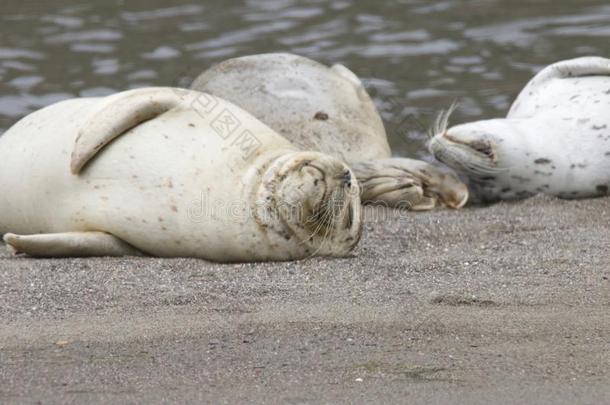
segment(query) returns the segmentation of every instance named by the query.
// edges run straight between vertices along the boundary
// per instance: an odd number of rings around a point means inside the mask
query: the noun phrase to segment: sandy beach
[[[451,211],[400,214],[390,210],[370,209],[362,242],[349,259],[314,259],[289,263],[222,265],[189,259],[120,258],[40,260],[11,256],[3,245],[0,249],[0,403],[85,403],[91,401],[122,403],[204,402],[209,403],[458,403],[602,403],[610,397],[610,244],[610,198],[567,202],[544,196],[525,201]]]

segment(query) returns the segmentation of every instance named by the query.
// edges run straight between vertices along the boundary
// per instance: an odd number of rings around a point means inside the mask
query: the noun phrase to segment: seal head
[[[257,193],[257,202],[256,217],[258,224],[267,229],[271,236],[291,240],[308,255],[344,256],[350,252],[360,239],[362,226],[362,216],[359,185],[350,168],[338,159],[316,152],[293,152],[275,159],[267,169]]]
[[[505,118],[478,121],[448,128],[448,118],[455,106],[440,115],[433,130],[429,148],[436,158],[455,169],[469,179],[469,185],[474,195],[484,202],[525,198],[541,193],[571,199],[603,196],[608,194],[610,179],[608,175],[610,163],[607,145],[610,122],[608,114],[608,103],[610,99],[610,59],[595,57],[583,57],[555,63],[543,69],[528,83],[514,102]]]

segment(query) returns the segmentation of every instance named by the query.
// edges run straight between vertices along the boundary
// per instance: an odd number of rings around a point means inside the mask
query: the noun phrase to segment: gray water
[[[230,57],[255,53],[285,51],[296,53],[328,63],[344,63],[364,79],[384,118],[392,146],[397,154],[424,156],[425,129],[437,111],[459,99],[460,107],[454,116],[454,123],[504,115],[515,96],[532,75],[543,66],[558,60],[586,55],[610,56],[610,6],[607,1],[560,0],[556,1],[516,0],[431,1],[419,0],[385,1],[334,1],[254,0],[241,2],[221,1],[141,1],[91,0],[81,3],[64,0],[2,0],[0,13],[0,133],[28,113],[49,104],[69,97],[103,95],[126,89],[147,86],[188,85],[191,79],[209,66]]]

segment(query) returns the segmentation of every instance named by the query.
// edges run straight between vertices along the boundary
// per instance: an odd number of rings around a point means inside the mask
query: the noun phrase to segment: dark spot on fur
[[[600,125],[602,126],[593,125],[592,128],[594,130],[599,130],[606,129],[607,127],[607,125]]]
[[[506,187],[502,189],[501,190],[502,193],[506,193],[512,190],[511,189],[510,187]]]
[[[191,127],[195,127],[195,124],[191,123],[189,123],[188,126]]]
[[[480,180],[487,181],[492,181],[496,179],[496,177],[494,176],[485,176],[480,178],[482,179]]]
[[[606,185],[597,185],[596,188],[596,190],[600,193],[604,195],[607,195],[609,190],[609,187]]]
[[[178,210],[176,206],[175,205],[171,205],[170,208],[173,212],[178,212]]]
[[[516,175],[512,175],[511,178],[512,178],[519,181],[521,183],[527,183],[531,181],[529,178],[527,178],[520,176]]]
[[[544,172],[537,170],[535,170],[534,173],[535,174],[543,176],[547,176],[548,177],[552,176],[552,172],[548,173],[550,172]]]
[[[610,151],[609,151],[605,153],[605,156],[609,156],[610,158]]]
[[[329,115],[327,113],[320,111],[315,114],[314,117],[316,120],[320,120],[325,121],[329,119]]]
[[[551,163],[551,160],[546,158],[539,158],[535,160],[534,163],[539,164],[547,164]]]

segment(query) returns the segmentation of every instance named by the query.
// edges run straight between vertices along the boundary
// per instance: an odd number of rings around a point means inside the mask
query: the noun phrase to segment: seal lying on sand
[[[597,57],[584,57],[560,62],[547,67],[537,74],[522,91],[514,103],[505,119],[494,119],[458,125],[447,130],[448,113],[441,117],[434,136],[429,143],[429,149],[438,159],[469,177],[474,194],[484,201],[524,198],[539,193],[547,194],[565,198],[581,198],[608,195],[610,187],[610,60]]]
[[[207,70],[194,81],[191,88],[224,98],[238,105],[268,125],[303,150],[316,150],[339,158],[348,163],[354,172],[362,188],[362,198],[364,203],[379,203],[389,206],[416,209],[431,209],[439,202],[453,208],[463,207],[468,198],[467,187],[454,176],[446,173],[425,162],[402,158],[392,158],[383,123],[372,101],[358,77],[344,66],[336,65],[330,68],[307,58],[289,54],[261,54],[227,60]]]
[[[168,88],[144,88],[100,98],[82,98],[63,101],[28,115],[0,137],[0,233],[14,250],[35,256],[113,256],[139,254],[169,257],[196,257],[219,261],[291,260],[315,255],[344,256],[355,246],[361,233],[361,210],[358,186],[349,168],[338,159],[316,152],[301,151],[251,115],[227,101],[199,92]]]

